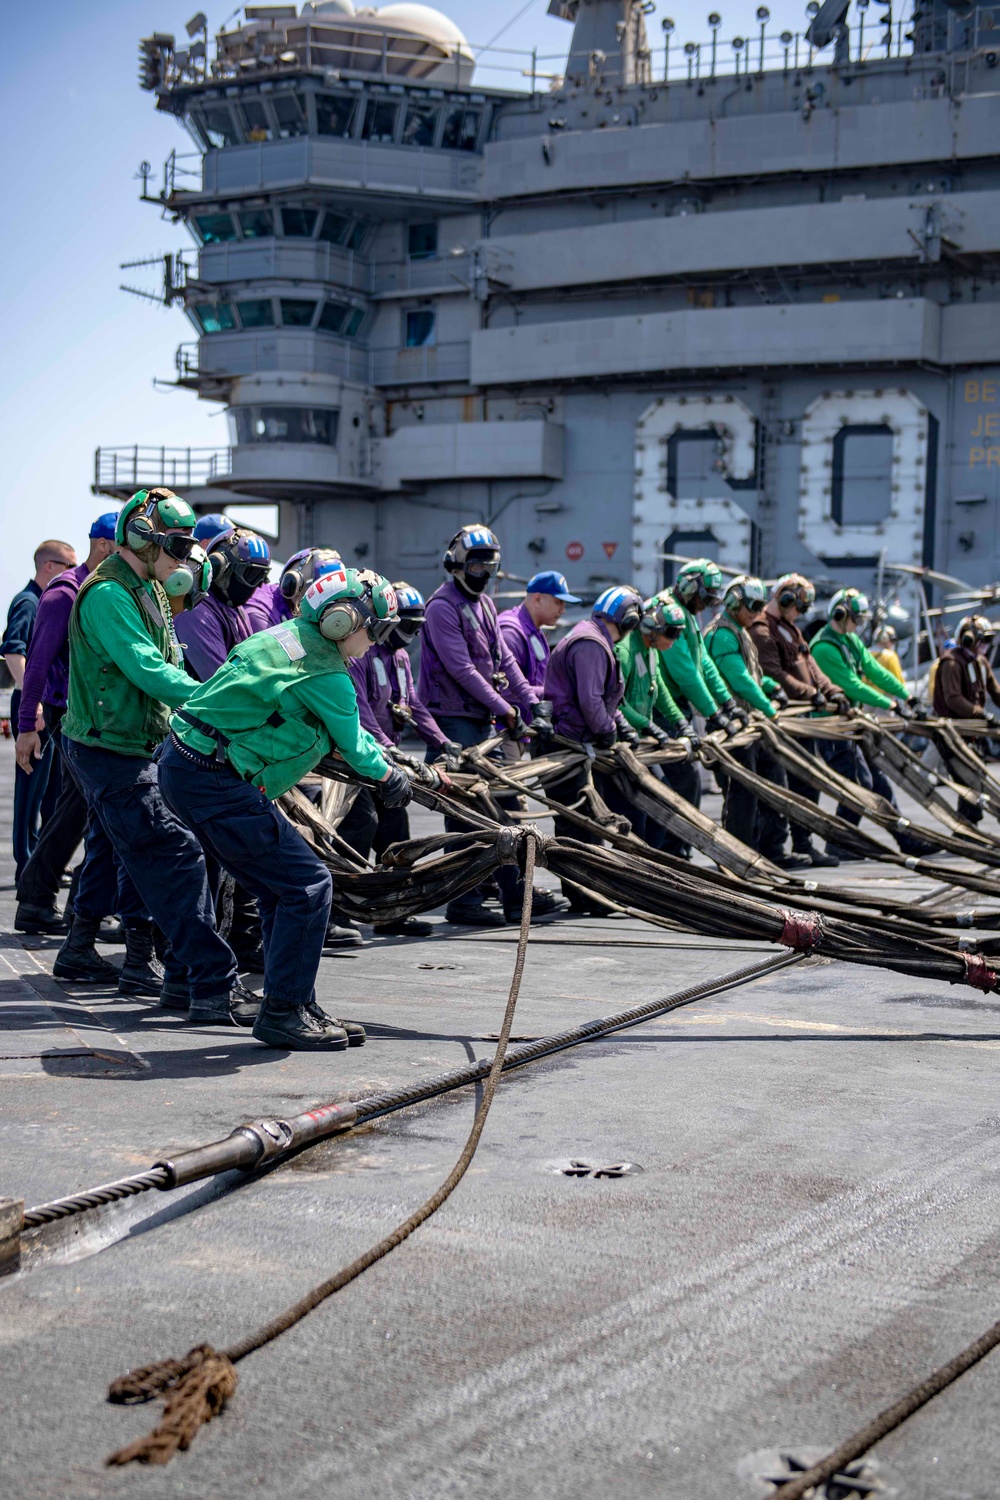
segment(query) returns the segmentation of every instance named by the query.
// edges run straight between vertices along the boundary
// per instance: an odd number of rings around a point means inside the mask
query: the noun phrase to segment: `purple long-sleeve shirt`
[[[259,586],[246,604],[245,609],[251,628],[251,633],[256,633],[293,617],[289,602],[281,595],[279,583],[266,583]]]
[[[553,704],[553,721],[556,732],[579,741],[589,741],[600,735],[619,729],[623,724],[618,709],[626,690],[610,634],[600,621],[592,619],[579,622],[552,652],[545,677],[545,695]]]
[[[498,623],[505,642],[510,650],[528,683],[541,691],[550,654],[550,647],[543,633],[533,620],[524,602],[499,614]]]
[[[29,733],[35,731],[37,711],[41,703],[57,708],[66,706],[69,668],[69,621],[75,599],[81,584],[88,574],[88,566],[84,563],[57,576],[47,587],[39,600],[33,629],[27,650],[24,680],[18,715],[18,733]]]
[[[529,722],[540,693],[529,685],[499,630],[495,605],[486,595],[472,600],[450,579],[428,600],[423,630],[418,696],[433,714],[465,717],[484,724],[494,717],[504,718],[514,704]],[[498,671],[504,673],[510,683],[505,696],[492,686],[492,675]]]
[[[175,633],[184,650],[185,662],[191,674],[201,682],[207,681],[225,661],[232,648],[254,633],[246,607],[230,606],[210,592],[193,610],[184,612],[174,618]]]
[[[406,704],[412,712],[415,730],[433,751],[441,750],[449,741],[415,691],[408,653],[401,647],[397,649],[375,645],[362,658],[353,660],[348,664],[357,690],[359,714],[362,724],[382,746],[388,748],[397,746],[402,736],[402,727],[396,724],[392,714],[392,704]]]

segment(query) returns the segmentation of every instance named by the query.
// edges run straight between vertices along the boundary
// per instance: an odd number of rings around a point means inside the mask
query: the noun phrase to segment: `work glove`
[[[602,732],[594,736],[593,741],[594,746],[600,750],[606,750],[611,748],[617,742],[618,736],[616,728],[613,728]]]
[[[781,709],[789,707],[789,700],[787,692],[779,686],[771,696],[772,703]]]
[[[462,770],[461,759],[464,747],[457,741],[449,740],[442,747],[447,771],[454,772]]]
[[[749,709],[731,698],[721,705],[721,710],[732,720],[738,720],[745,727],[749,725],[750,719]]]
[[[911,720],[914,716],[913,710],[907,702],[897,699],[894,704],[897,714],[905,720]]]
[[[385,779],[374,784],[373,790],[383,805],[389,808],[405,807],[412,799],[412,787],[409,777],[396,765],[390,767],[389,775]]]
[[[827,700],[823,692],[818,690],[813,695],[811,701],[814,708],[818,710],[822,710],[826,708],[827,704]]]
[[[931,711],[925,703],[920,699],[919,695],[912,695],[907,701],[915,720],[925,720],[931,717]]]
[[[508,713],[505,720],[508,732],[513,740],[523,739],[527,733],[527,726],[518,708],[511,708]]]
[[[684,719],[672,731],[674,739],[686,742],[689,747],[689,758],[700,748],[701,738],[689,721]]]
[[[852,706],[850,701],[844,693],[838,693],[833,696],[830,701],[832,705],[839,714],[845,714],[850,713]]]
[[[623,728],[619,729],[618,734],[619,741],[623,742],[635,749],[639,748],[640,744],[640,737],[638,732],[631,725],[627,725]]]
[[[664,747],[671,743],[671,736],[666,730],[656,723],[651,722],[644,731],[645,734],[651,737],[662,747]]]
[[[387,752],[394,764],[415,775],[420,773],[421,763],[412,755],[399,749],[397,746]]]
[[[531,727],[539,741],[547,741],[551,739],[554,733],[554,727],[552,719],[552,703],[548,700],[543,699],[536,703],[533,710]]]
[[[728,715],[718,708],[715,712],[706,719],[706,729],[710,732],[721,731],[730,734],[730,729],[731,721]]]

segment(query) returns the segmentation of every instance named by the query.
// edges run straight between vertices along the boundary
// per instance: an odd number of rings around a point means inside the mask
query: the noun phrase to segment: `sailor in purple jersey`
[[[556,571],[545,571],[534,575],[527,584],[525,601],[500,613],[498,623],[506,643],[526,679],[532,687],[542,690],[550,649],[542,628],[555,626],[563,615],[568,604],[579,604],[581,600],[570,593],[566,578]]]
[[[26,933],[64,932],[68,923],[55,904],[63,875],[86,832],[87,821],[86,805],[61,752],[60,724],[66,705],[69,664],[68,636],[70,614],[81,583],[113,550],[117,511],[98,516],[89,531],[90,546],[86,562],[57,575],[42,593],[27,654],[18,717],[16,751],[21,768],[30,775],[42,748],[36,727],[38,708],[42,709],[45,725],[54,741],[63,771],[59,797],[19,878],[15,929]],[[115,879],[109,844],[106,849],[109,875],[109,915],[114,906]]]
[[[417,638],[425,619],[425,603],[420,592],[404,582],[394,584],[400,621],[385,644],[377,644],[363,657],[348,664],[356,687],[361,725],[394,757],[406,728],[413,728],[433,754],[459,755],[462,745],[449,740],[415,692],[408,648]],[[379,858],[389,845],[410,837],[406,808],[388,808],[375,800],[366,788],[361,788],[337,832],[366,859],[372,850]],[[374,927],[377,935],[423,937],[434,931],[432,925],[412,917]]]
[[[599,749],[609,749],[619,738],[637,744],[639,738],[619,710],[626,688],[614,646],[624,635],[638,626],[642,616],[642,598],[633,587],[618,586],[605,590],[594,603],[591,619],[579,622],[557,646],[550,657],[545,679],[545,693],[551,703],[554,732]],[[586,781],[586,769],[581,767],[553,786],[552,794],[560,803],[575,803]],[[597,844],[601,840],[558,815],[554,820],[555,835]],[[571,886],[565,890],[572,911],[605,917],[607,908],[591,903]],[[605,800],[615,800],[614,789],[597,778],[597,788]],[[616,806],[615,811],[628,811]]]
[[[298,611],[298,604],[307,589],[317,578],[344,565],[336,550],[321,548],[305,548],[295,553],[285,564],[278,582],[261,584],[247,604],[247,613],[254,634],[294,617]]]
[[[245,528],[235,527],[211,540],[206,548],[213,573],[210,590],[194,609],[184,612],[174,619],[175,632],[183,648],[188,673],[203,683],[221,666],[234,646],[254,633],[246,605],[267,577],[270,555],[267,544],[258,534]]]

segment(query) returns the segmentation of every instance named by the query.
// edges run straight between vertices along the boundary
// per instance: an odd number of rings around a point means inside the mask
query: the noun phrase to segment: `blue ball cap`
[[[567,604],[581,604],[581,598],[570,594],[566,577],[556,571],[544,571],[536,574],[528,582],[526,589],[527,594],[536,592],[551,595]]]
[[[116,526],[119,512],[115,511],[109,511],[99,516],[93,523],[89,532],[89,539],[102,539],[115,540]]]
[[[221,514],[215,513],[199,517],[195,525],[193,533],[195,540],[202,544],[213,539],[223,533],[233,530],[233,523]]]

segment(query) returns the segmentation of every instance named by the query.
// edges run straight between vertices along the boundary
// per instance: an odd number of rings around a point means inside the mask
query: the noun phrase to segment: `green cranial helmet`
[[[191,505],[165,487],[138,490],[123,507],[117,519],[115,540],[120,545],[129,545],[129,531],[131,530],[141,546],[150,533],[178,529],[193,529],[197,519]],[[140,525],[144,520],[147,526]]]
[[[829,620],[839,622],[850,620],[856,625],[862,624],[869,616],[869,602],[866,596],[855,588],[844,588],[835,593],[831,599],[829,609]]]
[[[731,617],[735,617],[740,607],[746,607],[753,614],[759,614],[764,608],[766,601],[766,592],[762,581],[749,575],[740,575],[730,581],[726,588],[723,598],[723,608]]]
[[[316,625],[327,639],[334,641],[344,640],[359,629],[366,627],[370,638],[377,644],[383,643],[399,623],[398,605],[395,591],[388,580],[371,570],[359,570],[342,566],[337,569],[324,573],[309,586],[300,603],[300,617],[308,623]]]
[[[644,601],[640,628],[643,634],[651,638],[663,635],[674,641],[683,635],[685,626],[685,612],[667,590]]]
[[[701,558],[684,564],[679,571],[673,589],[674,594],[685,606],[692,608],[699,598],[702,602],[699,608],[718,603],[723,588],[723,577],[719,568],[711,559]]]

